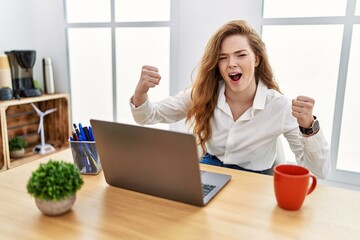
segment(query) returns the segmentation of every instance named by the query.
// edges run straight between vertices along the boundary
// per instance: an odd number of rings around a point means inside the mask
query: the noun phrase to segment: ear
[[[260,58],[257,56],[255,56],[255,67],[257,67],[258,66],[260,62]]]

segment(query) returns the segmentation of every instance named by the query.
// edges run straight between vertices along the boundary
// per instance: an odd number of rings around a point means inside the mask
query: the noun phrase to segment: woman
[[[157,67],[147,66],[142,67],[141,76],[130,103],[133,116],[138,124],[170,123],[185,119],[193,126],[193,130],[203,151],[202,163],[268,174],[271,170],[277,155],[276,146],[278,137],[283,134],[295,155],[297,164],[308,167],[318,178],[325,178],[329,172],[330,162],[330,153],[328,145],[319,126],[318,120],[313,115],[314,101],[311,97],[300,96],[292,101],[280,93],[280,89],[274,79],[267,55],[265,45],[258,34],[243,20],[227,22],[213,35],[208,43],[200,63],[197,76],[191,88],[176,95],[157,102],[150,102],[147,94],[148,90],[158,85],[161,78]]]

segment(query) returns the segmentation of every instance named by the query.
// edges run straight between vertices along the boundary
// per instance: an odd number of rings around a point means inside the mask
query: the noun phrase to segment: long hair
[[[224,39],[233,35],[239,35],[246,36],[249,42],[251,48],[259,60],[259,64],[255,69],[255,74],[256,84],[260,80],[270,89],[274,89],[280,93],[279,87],[273,78],[273,73],[267,56],[265,44],[256,32],[246,21],[240,20],[234,20],[236,21],[231,21],[222,26],[210,39],[205,49],[205,51],[198,67],[198,73],[193,84],[191,93],[192,101],[190,108],[187,114],[186,122],[191,122],[194,118],[193,127],[194,125],[193,131],[198,140],[198,143],[202,148],[204,154],[206,151],[205,144],[207,140],[211,138],[211,130],[210,121],[213,116],[218,99],[218,88],[219,82],[222,78],[218,66],[218,62],[221,45]]]

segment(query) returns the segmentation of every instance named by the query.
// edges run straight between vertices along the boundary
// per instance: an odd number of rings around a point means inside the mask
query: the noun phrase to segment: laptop
[[[205,206],[229,181],[232,176],[223,174],[205,171],[200,171],[198,155],[195,136],[191,134],[176,132],[134,125],[91,119],[90,121],[95,139],[106,182],[110,185],[167,199],[199,206]]]

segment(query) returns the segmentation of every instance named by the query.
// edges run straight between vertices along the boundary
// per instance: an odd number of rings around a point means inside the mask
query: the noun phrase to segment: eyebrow
[[[234,54],[238,54],[242,52],[247,52],[247,50],[245,49],[240,49],[242,50],[238,50],[233,53]],[[228,55],[228,53],[221,53],[218,55]]]

